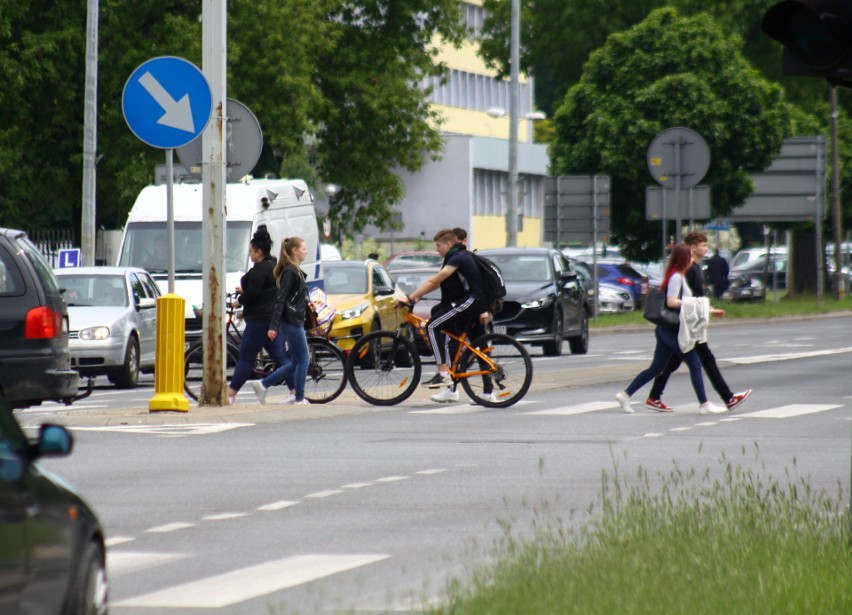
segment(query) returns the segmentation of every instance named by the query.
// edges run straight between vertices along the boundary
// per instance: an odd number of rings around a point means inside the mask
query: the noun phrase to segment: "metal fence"
[[[72,229],[59,229],[57,230],[45,230],[27,231],[30,240],[37,246],[52,268],[56,268],[59,263],[59,251],[69,249],[76,247],[74,243],[74,235]]]

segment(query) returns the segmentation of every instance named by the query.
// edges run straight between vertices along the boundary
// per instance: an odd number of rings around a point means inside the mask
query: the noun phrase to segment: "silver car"
[[[85,267],[54,270],[68,306],[70,326],[70,349],[73,367],[84,376],[106,375],[113,384],[120,388],[134,388],[138,382],[139,372],[153,372],[155,363],[157,298],[161,295],[157,285],[145,270],[131,267]]]

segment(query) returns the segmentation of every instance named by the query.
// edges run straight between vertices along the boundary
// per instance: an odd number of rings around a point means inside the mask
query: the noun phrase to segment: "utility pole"
[[[202,69],[210,85],[213,110],[211,120],[202,134],[202,182],[204,215],[202,219],[203,321],[203,342],[204,346],[202,390],[199,405],[223,406],[228,402],[225,377],[225,336],[224,317],[226,274],[225,265],[226,243],[225,239],[226,177],[227,166],[225,144],[226,133],[227,65],[227,6],[225,0],[203,0],[202,26]]]
[[[834,254],[835,264],[835,280],[836,298],[841,301],[845,299],[846,293],[844,275],[842,269],[843,265],[842,234],[842,219],[840,185],[840,162],[838,134],[837,86],[830,84],[831,143],[832,151],[832,211],[833,233],[835,248]]]
[[[510,122],[508,164],[509,182],[507,200],[506,229],[508,247],[515,247],[517,243],[518,213],[518,133],[519,111],[519,54],[520,32],[520,0],[511,0],[511,20],[510,27],[511,31],[510,54],[510,94],[509,117]]]
[[[87,0],[87,20],[86,43],[85,76],[84,127],[82,204],[81,219],[81,258],[83,266],[93,266],[95,262],[95,217],[97,146],[97,96],[98,74],[98,38],[99,0]]]

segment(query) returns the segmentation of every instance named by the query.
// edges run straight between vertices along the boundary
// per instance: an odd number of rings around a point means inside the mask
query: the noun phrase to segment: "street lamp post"
[[[510,28],[511,32],[510,51],[510,95],[509,116],[510,120],[508,165],[509,183],[508,187],[506,225],[507,247],[515,247],[517,243],[518,169],[517,161],[518,139],[519,89],[519,60],[520,0],[511,0],[511,17]]]

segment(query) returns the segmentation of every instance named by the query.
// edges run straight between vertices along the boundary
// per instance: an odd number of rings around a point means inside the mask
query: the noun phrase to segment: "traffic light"
[[[772,6],[763,17],[762,28],[766,34],[784,45],[783,73],[789,75],[825,77],[832,85],[852,87],[852,0],[785,0]]]

